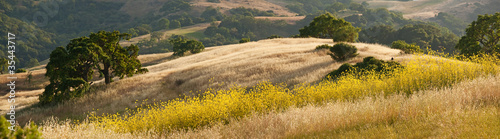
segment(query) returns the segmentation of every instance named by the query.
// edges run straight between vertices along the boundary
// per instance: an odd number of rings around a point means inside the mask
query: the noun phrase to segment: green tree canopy
[[[402,40],[397,40],[399,41],[395,41],[391,44],[391,48],[403,50],[402,51],[407,54],[419,53],[423,52],[417,44],[416,46],[416,43],[409,44]]]
[[[51,53],[49,62],[46,67],[47,71],[46,76],[49,77],[50,84],[44,88],[45,90],[39,99],[42,104],[46,104],[52,102],[58,102],[75,97],[82,96],[88,89],[90,85],[89,83],[95,71],[99,72],[105,79],[105,83],[109,84],[115,76],[122,78],[136,74],[147,72],[147,69],[142,68],[141,62],[137,59],[139,49],[137,46],[133,45],[126,47],[120,46],[119,41],[124,39],[128,39],[130,35],[125,33],[121,33],[117,31],[112,32],[100,31],[97,33],[91,33],[89,37],[82,37],[71,40],[69,44],[65,47],[58,47]]]
[[[332,71],[324,78],[329,79],[334,79],[334,80],[341,76],[348,74],[356,74],[361,76],[366,73],[371,71],[374,72],[381,74],[389,75],[396,69],[405,67],[394,61],[385,61],[377,59],[371,56],[367,57],[365,57],[362,62],[357,63],[354,65],[348,64],[350,63],[345,63],[336,70]]]
[[[158,24],[160,30],[165,29],[169,29],[170,23],[170,21],[168,19],[164,18],[163,18],[158,21],[159,26]]]
[[[331,38],[335,41],[339,41],[352,42],[356,41],[358,37],[358,32],[361,30],[352,26],[351,23],[347,22],[343,19],[338,19],[330,14],[331,13],[327,13],[325,14],[324,14],[314,18],[312,22],[307,26],[299,30],[301,38],[302,37],[308,37],[327,38]]]
[[[201,42],[195,40],[191,40],[186,38],[182,36],[177,36],[179,37],[171,37],[170,42],[173,46],[174,55],[177,56],[182,56],[186,53],[185,52],[189,51],[194,54],[194,53],[198,53],[204,50],[205,47],[204,46]]]
[[[468,56],[483,53],[491,54],[492,53],[500,53],[500,13],[497,12],[493,15],[486,14],[484,15],[479,15],[476,21],[474,21],[470,24],[466,30],[466,35],[461,38],[459,42],[455,47],[460,50],[460,53]]]
[[[337,43],[339,44],[335,44],[332,48],[331,46],[330,51],[333,52],[329,55],[335,60],[340,61],[344,61],[357,56],[358,55],[357,50],[357,48],[353,45],[352,45],[345,43]]]
[[[172,20],[174,21],[170,22],[169,28],[174,29],[182,27],[181,26],[181,25],[180,21],[176,20]]]

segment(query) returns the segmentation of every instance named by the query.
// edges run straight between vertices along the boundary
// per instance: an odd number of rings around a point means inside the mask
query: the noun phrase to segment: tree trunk
[[[110,65],[109,67],[109,65],[105,63],[104,66],[103,73],[105,78],[105,82],[106,84],[110,84],[111,80],[109,70]]]

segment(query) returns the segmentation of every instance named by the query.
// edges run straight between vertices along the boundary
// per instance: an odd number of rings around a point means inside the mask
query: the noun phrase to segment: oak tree
[[[137,58],[139,49],[135,44],[127,47],[122,47],[119,43],[120,40],[127,39],[131,36],[125,33],[100,31],[97,33],[91,33],[90,37],[82,37],[71,40],[69,44],[64,47],[58,47],[51,53],[49,62],[46,67],[47,71],[45,76],[49,77],[50,84],[45,87],[45,90],[40,97],[40,103],[45,104],[53,102],[58,102],[72,98],[81,96],[89,89],[92,78],[95,71],[99,72],[101,76],[103,76],[106,84],[112,83],[112,78],[116,76],[122,78],[136,74],[147,72],[147,69],[143,68],[140,62]]]
[[[455,47],[460,50],[460,53],[468,56],[483,53],[489,54],[494,53],[500,53],[500,13],[497,12],[493,15],[486,14],[478,16],[477,21],[473,21],[466,30],[466,35],[461,38],[459,42]]]
[[[334,41],[345,42],[353,42],[357,40],[360,29],[354,27],[348,22],[343,19],[338,19],[330,14],[331,13],[327,13],[325,14],[324,14],[314,18],[312,22],[307,26],[299,30],[301,38],[302,37],[307,37],[326,38],[330,38],[334,40]]]

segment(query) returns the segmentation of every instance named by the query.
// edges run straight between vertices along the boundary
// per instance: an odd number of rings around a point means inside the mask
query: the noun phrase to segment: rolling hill
[[[32,84],[24,88],[19,88],[15,98],[21,102],[15,118],[23,124],[29,121],[43,122],[43,136],[47,138],[101,138],[105,137],[138,138],[164,137],[173,138],[191,138],[195,137],[218,138],[240,138],[244,137],[265,138],[292,137],[290,138],[359,137],[454,137],[490,137],[500,133],[495,132],[498,122],[498,97],[498,76],[493,75],[460,82],[448,87],[419,91],[410,96],[405,94],[379,95],[364,97],[351,101],[335,101],[320,105],[312,104],[297,108],[293,107],[284,111],[272,111],[268,113],[257,113],[238,119],[231,120],[229,124],[219,124],[189,131],[181,130],[159,135],[150,135],[140,132],[136,134],[115,132],[94,127],[93,123],[84,122],[78,125],[72,122],[87,119],[88,114],[124,113],[128,109],[140,108],[154,102],[171,100],[180,96],[192,96],[207,90],[226,90],[235,86],[239,86],[247,89],[263,81],[274,83],[285,83],[287,88],[292,88],[301,83],[317,83],[329,72],[339,67],[342,63],[333,61],[325,50],[315,50],[316,46],[323,44],[335,44],[329,39],[303,38],[280,38],[230,45],[211,47],[200,53],[176,58],[169,53],[142,55],[138,57],[145,67],[149,69],[147,73],[119,80],[107,86],[96,80],[90,93],[81,98],[74,99],[58,105],[41,107],[35,105],[37,97],[43,90],[41,89],[46,81],[43,77],[44,69],[34,70]],[[474,64],[437,57],[406,55],[397,50],[376,44],[353,43],[359,50],[360,55],[346,62],[351,63],[361,62],[364,57],[372,56],[385,61],[395,57],[395,61],[406,63],[416,59],[436,60],[438,65],[458,65],[476,67]],[[26,84],[25,78],[26,73],[19,74],[19,84]],[[7,104],[7,94],[2,94],[0,104]],[[430,71],[435,70],[440,71],[439,67],[435,67],[427,65]],[[6,83],[4,75],[0,75],[0,83]],[[2,113],[6,113],[7,105],[1,105]],[[446,73],[435,78],[448,78]],[[443,70],[447,72],[454,70]]]
[[[37,96],[43,92],[42,88],[46,81],[43,77],[44,69],[32,71],[35,79],[31,88],[20,88],[18,100],[20,104],[19,108],[28,107],[24,112],[20,112],[18,120],[24,122],[28,120],[40,121],[52,116],[60,117],[82,118],[83,114],[97,108],[99,113],[113,113],[137,106],[134,102],[138,100],[167,100],[175,98],[181,95],[191,95],[208,89],[227,89],[234,85],[245,86],[253,86],[262,81],[269,81],[275,83],[285,83],[290,87],[302,83],[313,83],[322,79],[326,74],[339,67],[343,63],[338,63],[332,60],[325,50],[314,50],[317,45],[334,43],[329,39],[302,38],[300,39],[284,38],[278,39],[264,40],[240,44],[220,46],[207,48],[204,52],[174,59],[171,58],[171,53],[160,54],[142,55],[139,58],[149,71],[145,74],[119,80],[107,86],[100,84],[96,81],[95,89],[89,95],[58,106],[41,108],[29,106],[37,102]],[[371,56],[388,61],[393,57],[398,61],[402,61],[407,55],[400,55],[400,50],[391,49],[385,46],[373,44],[353,43],[361,51],[359,56],[347,62],[354,63],[362,61],[362,57]],[[19,84],[23,84],[26,74],[18,74],[20,78]],[[2,94],[0,105],[5,104],[7,94]],[[2,113],[6,113],[7,105],[0,106]],[[5,83],[5,78],[1,74],[0,82]]]

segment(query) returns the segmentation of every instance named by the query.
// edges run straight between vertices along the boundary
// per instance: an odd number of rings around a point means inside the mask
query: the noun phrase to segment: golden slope
[[[107,86],[97,83],[94,91],[85,97],[73,100],[63,105],[41,108],[32,108],[17,115],[19,122],[25,122],[31,120],[40,121],[51,116],[61,117],[84,118],[84,113],[97,109],[96,113],[114,113],[136,106],[135,101],[147,99],[166,100],[174,98],[181,94],[189,95],[191,91],[204,90],[208,88],[219,89],[225,89],[234,84],[242,86],[252,86],[262,81],[270,81],[274,83],[286,83],[290,85],[321,80],[326,74],[339,67],[342,63],[335,62],[326,54],[326,50],[318,51],[314,50],[317,45],[334,43],[329,39],[303,38],[283,38],[223,46],[207,48],[204,52],[167,61],[170,54],[157,54],[140,56],[141,61],[151,63],[166,61],[155,65],[147,66],[150,72],[121,80],[115,82]],[[353,63],[362,61],[362,57],[373,56],[381,59],[390,60],[392,56],[401,61],[400,51],[379,45],[358,43],[353,43],[361,51],[359,56],[347,62]],[[1,99],[1,104],[7,104],[6,99]]]

